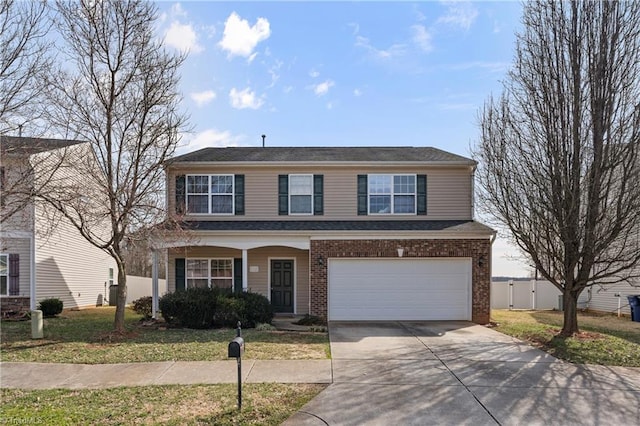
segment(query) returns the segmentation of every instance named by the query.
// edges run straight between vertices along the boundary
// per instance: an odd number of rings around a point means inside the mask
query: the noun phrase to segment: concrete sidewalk
[[[84,364],[31,363],[9,362],[0,362],[0,388],[43,389],[63,388],[70,389],[91,389],[127,386],[139,386],[177,384],[183,385],[229,383],[237,383],[237,364],[235,360],[227,361],[204,361],[196,362],[172,361],[162,362],[90,365]],[[243,383],[332,383],[331,360],[248,360],[242,360]]]

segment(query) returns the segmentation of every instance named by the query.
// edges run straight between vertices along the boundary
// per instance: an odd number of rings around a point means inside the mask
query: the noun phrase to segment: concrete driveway
[[[284,424],[289,425],[483,425],[487,424],[514,425],[631,425],[640,424],[640,369],[615,367],[585,366],[566,363],[528,345],[490,329],[467,322],[390,322],[330,323],[329,328],[332,354],[333,384],[306,405]]]

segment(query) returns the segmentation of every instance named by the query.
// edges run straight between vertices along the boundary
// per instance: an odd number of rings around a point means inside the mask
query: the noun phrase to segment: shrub
[[[214,316],[214,322],[215,326],[224,327],[229,327],[233,328],[237,327],[237,323],[239,320],[244,328],[245,318],[245,305],[244,301],[234,295],[226,294],[220,294],[217,299],[216,312]]]
[[[167,323],[192,328],[230,327],[235,328],[239,320],[243,328],[253,328],[259,323],[271,323],[273,316],[273,309],[267,298],[255,293],[246,293],[234,294],[222,289],[195,288],[166,294],[160,299],[159,306],[161,313]]]
[[[211,328],[214,323],[214,317],[216,310],[216,304],[219,290],[215,288],[192,288],[185,290],[167,294],[160,299],[160,307],[162,315],[167,323],[176,324],[189,328],[202,329]]]
[[[293,324],[308,326],[325,326],[326,324],[326,320],[325,322],[323,318],[317,316],[306,314],[306,315],[298,320]]]
[[[236,296],[243,300],[245,305],[245,316],[243,322],[243,327],[251,328],[255,327],[258,323],[264,323],[269,324],[273,321],[274,313],[273,308],[269,300],[265,296],[255,293],[248,292],[246,293],[242,293]]]
[[[142,315],[146,319],[151,318],[152,310],[152,296],[145,296],[147,297],[142,297],[132,302],[132,307],[134,311],[138,314]]]
[[[60,299],[54,298],[49,298],[41,301],[38,308],[43,312],[43,317],[53,317],[61,313],[63,309],[63,303]]]

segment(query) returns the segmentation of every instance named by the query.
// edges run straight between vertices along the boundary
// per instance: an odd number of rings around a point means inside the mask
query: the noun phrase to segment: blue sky
[[[519,26],[521,4],[515,2],[207,2],[158,2],[161,14],[157,29],[168,47],[190,53],[182,69],[183,108],[190,114],[193,131],[185,136],[179,154],[208,146],[259,146],[265,133],[267,146],[432,146],[469,157],[469,148],[478,138],[477,117],[479,109],[490,93],[498,93],[513,56],[514,32]],[[506,258],[518,254],[500,238],[494,245],[493,275],[525,275],[522,265]]]

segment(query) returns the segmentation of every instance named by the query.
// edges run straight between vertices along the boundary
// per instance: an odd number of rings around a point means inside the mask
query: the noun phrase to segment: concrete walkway
[[[576,365],[561,361],[516,339],[468,322],[368,323],[331,323],[329,327],[333,364],[333,383],[283,424],[288,426],[345,425],[619,425],[640,425],[640,368],[630,368]]]
[[[91,365],[81,364],[30,363],[12,362],[0,362],[0,387],[5,388],[38,389],[64,388],[69,389],[89,389],[125,386],[136,386],[178,384],[182,385],[228,383],[237,383],[237,363],[233,359],[228,361],[176,362],[171,361],[163,362]],[[248,360],[242,360],[243,383],[332,383],[331,360]]]

